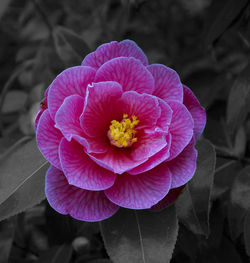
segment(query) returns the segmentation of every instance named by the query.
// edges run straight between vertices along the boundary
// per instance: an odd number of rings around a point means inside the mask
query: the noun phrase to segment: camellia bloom
[[[46,195],[49,203],[59,213],[68,214],[77,219],[87,221],[99,221],[110,217],[121,207],[133,209],[161,209],[175,200],[183,187],[192,177],[196,168],[197,153],[194,147],[195,142],[204,129],[206,118],[205,112],[190,89],[182,84],[178,75],[175,71],[163,65],[157,64],[148,65],[147,57],[133,41],[125,40],[119,43],[115,42],[101,45],[98,49],[85,57],[81,65],[67,69],[57,76],[47,90],[36,120],[36,127],[37,143],[40,150],[51,165],[46,175]]]

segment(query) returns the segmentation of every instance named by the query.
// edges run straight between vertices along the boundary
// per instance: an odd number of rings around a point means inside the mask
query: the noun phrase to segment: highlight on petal
[[[80,188],[88,190],[93,190],[95,191],[107,189],[113,185],[115,180],[116,176],[115,174],[101,167],[94,162],[90,158],[84,151],[83,147],[78,143],[73,141],[69,142],[65,139],[62,139],[60,146],[60,158],[62,166],[62,169],[70,185],[73,185]]]
[[[40,118],[38,125],[36,134],[37,144],[39,149],[44,156],[51,164],[60,169],[61,169],[61,166],[58,153],[59,147],[60,142],[63,137],[60,131],[54,127],[55,123],[54,122],[50,116],[49,110],[48,109],[43,112],[43,113]]]
[[[112,59],[118,57],[133,57],[141,61],[142,64],[146,66],[148,62],[147,58],[143,51],[139,48],[135,42],[131,40],[124,40],[120,42],[119,43],[115,41],[114,41],[110,43],[106,43],[98,47],[96,51],[91,53],[85,57],[82,63],[82,66],[89,66],[94,68],[97,69],[103,65],[103,64]]]
[[[183,101],[183,88],[179,77],[177,73],[172,69],[160,64],[154,64],[147,66],[147,68],[151,73],[153,75],[155,82],[155,88],[153,94],[154,95],[168,102],[170,100],[174,100],[178,101],[182,103]]]
[[[97,71],[95,79],[95,82],[106,81],[115,81],[121,84],[123,91],[128,91],[133,90],[139,93],[144,93],[151,94],[154,90],[154,78],[144,65],[138,60],[132,57],[128,58],[124,57],[118,57],[120,58],[115,58],[107,62],[100,67]]]
[[[75,67],[69,68],[65,70],[60,74],[56,78],[52,83],[48,94],[48,107],[53,120],[57,111],[63,102],[65,98],[71,95],[79,95],[85,97],[87,85],[93,83],[96,71],[90,67],[77,66]]]
[[[149,158],[144,162],[136,167],[128,171],[128,173],[134,175],[142,173],[152,169],[164,161],[168,158],[170,154],[171,140],[171,134],[167,134],[166,139],[167,145],[162,149],[158,152]]]
[[[120,115],[117,111],[116,103],[122,95],[122,87],[117,82],[111,81],[107,81],[105,82],[93,83],[93,85],[87,87],[87,92],[86,96],[84,109],[82,115],[80,116],[80,120],[81,126],[86,134],[91,137],[102,136],[107,134],[108,128],[111,122],[111,120],[115,119]]]
[[[151,210],[156,211],[160,211],[162,210],[171,204],[176,201],[184,187],[186,186],[184,185],[182,186],[177,188],[171,189],[165,197],[155,205],[151,207]]]
[[[114,203],[122,207],[133,209],[146,209],[151,207],[160,201],[169,191],[171,184],[171,174],[169,170],[164,166],[159,165],[155,168],[145,173],[137,175],[124,174],[117,176],[115,183],[112,187],[104,191],[107,197]]]
[[[169,130],[170,134],[171,132],[172,139],[170,151],[170,155],[169,160],[173,159],[174,158],[185,148],[192,138],[193,134],[193,130],[194,124],[192,117],[190,113],[184,105],[175,101],[169,101],[168,103],[171,108],[173,112],[171,124]]]
[[[175,158],[170,161],[166,161],[167,166],[171,172],[172,176],[172,183],[171,188],[176,188],[185,184],[192,178],[195,172],[196,168],[197,151],[194,147],[194,139],[191,140],[191,141],[179,155]]]
[[[63,172],[52,166],[48,170],[46,176],[45,187],[45,191],[49,204],[58,212],[62,214],[69,214],[74,218],[80,220],[93,222],[94,221],[100,221],[110,217],[117,211],[119,207],[108,200],[103,191],[90,191],[81,189],[74,186],[69,185],[67,180],[64,175]]]
[[[194,122],[194,135],[195,139],[198,139],[205,127],[206,121],[206,113],[203,107],[202,108],[198,100],[190,89],[184,85],[183,86],[184,94],[184,98],[183,103],[190,112],[193,118]]]

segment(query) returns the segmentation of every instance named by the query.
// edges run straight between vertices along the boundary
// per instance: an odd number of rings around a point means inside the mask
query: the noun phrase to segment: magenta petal
[[[83,147],[79,144],[73,141],[69,142],[65,139],[62,139],[60,146],[60,158],[62,166],[63,171],[70,185],[73,185],[80,188],[88,190],[94,190],[94,191],[107,189],[113,185],[115,180],[116,176],[115,174],[101,167],[91,160],[89,156],[85,153]]]
[[[161,165],[145,173],[137,175],[124,174],[117,176],[115,183],[112,187],[104,191],[107,197],[114,203],[118,205],[126,208],[137,209],[146,209],[151,207],[155,204],[159,202],[168,192],[170,188],[171,184],[171,174],[166,166],[161,166]]]
[[[37,129],[36,135],[37,143],[38,147],[41,152],[50,163],[59,169],[61,169],[61,165],[60,163],[58,151],[60,142],[63,137],[60,131],[54,127],[55,124],[53,120],[51,119],[50,114],[48,109],[43,112],[43,113],[40,118]]]
[[[82,136],[84,135],[83,131],[80,125],[80,115],[82,114],[84,105],[84,98],[78,95],[71,95],[65,99],[63,103],[58,110],[55,117],[56,128],[58,128],[62,133],[67,140],[70,141],[73,135],[77,135]]]
[[[194,140],[191,140],[191,141],[185,148],[176,158],[166,162],[167,166],[170,170],[172,175],[172,183],[171,188],[175,188],[183,185],[187,183],[193,176],[195,172],[196,168],[197,151],[194,147]]]
[[[46,174],[45,191],[49,204],[58,212],[62,214],[70,214],[74,218],[79,220],[88,221],[100,221],[110,217],[117,211],[119,207],[108,200],[103,191],[91,191],[85,190],[69,185],[62,171],[59,170],[52,166],[51,166]]]
[[[135,42],[130,40],[124,40],[119,43],[115,41],[108,43],[99,46],[95,52],[93,52],[86,56],[82,63],[83,66],[89,66],[94,68],[97,69],[101,66],[106,62],[114,58],[119,57],[133,57],[140,60],[145,67],[148,63],[147,58],[143,51],[139,48]]]
[[[143,93],[152,94],[154,87],[154,79],[150,72],[146,68],[139,60],[133,58],[119,57],[120,58],[115,58],[107,62],[100,67],[97,71],[96,75],[95,82],[106,81],[115,81],[121,84],[123,91],[128,91],[133,90],[139,93]]]
[[[166,207],[171,204],[175,201],[176,201],[179,196],[181,192],[184,187],[185,186],[181,186],[181,187],[173,189],[171,189],[167,195],[160,201],[157,204],[152,207],[151,206],[151,210],[156,211],[160,211],[164,209]]]
[[[190,112],[193,118],[194,122],[194,133],[195,139],[198,139],[199,135],[200,136],[204,129],[206,122],[206,113],[203,107],[201,107],[199,102],[193,93],[189,88],[184,85],[183,86],[184,94],[184,98],[183,102],[184,104]]]
[[[169,149],[170,151],[171,141],[171,136],[172,135],[168,134],[166,139],[167,143],[167,145],[162,149],[158,152],[152,156],[145,162],[138,166],[128,171],[128,173],[134,175],[148,171],[155,167],[164,161],[168,158],[170,154]]]
[[[170,151],[170,155],[169,160],[170,160],[176,157],[186,146],[190,141],[192,139],[194,123],[192,117],[190,113],[184,105],[175,101],[169,101],[168,103],[171,108],[173,112],[171,124],[169,130],[172,136],[172,139]]]
[[[120,85],[116,82],[110,81],[105,82],[95,83],[94,82],[92,86],[88,86],[87,92],[84,109],[82,114],[80,118],[81,126],[86,134],[91,137],[102,136],[107,134],[108,130],[111,120],[116,119],[117,115],[116,101],[121,97],[122,93],[122,89]]]
[[[181,82],[179,77],[177,73],[173,70],[163,65],[159,64],[154,64],[147,66],[147,68],[151,73],[155,80],[155,89],[153,95],[154,95],[166,101],[173,100],[175,100],[181,102],[183,101],[183,90]]]
[[[64,71],[56,77],[56,79],[52,83],[48,95],[48,107],[52,118],[54,119],[57,111],[63,102],[65,98],[71,95],[75,95],[75,94],[85,97],[87,85],[93,82],[96,72],[93,68],[80,66],[69,68]]]
[[[171,108],[166,102],[161,99],[158,98],[159,107],[161,108],[161,115],[158,119],[156,125],[160,130],[165,132],[166,134],[168,131],[169,127],[171,123],[172,117],[172,113],[173,113]]]
[[[119,108],[123,111],[120,113],[126,113],[130,118],[134,115],[136,116],[139,121],[137,128],[154,127],[157,121],[161,115],[161,108],[159,105],[158,98],[148,94],[138,94],[137,92],[133,91],[123,92],[122,98],[118,101]]]

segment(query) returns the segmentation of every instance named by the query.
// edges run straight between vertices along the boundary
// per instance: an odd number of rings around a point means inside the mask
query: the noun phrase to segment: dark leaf
[[[248,65],[241,73],[237,78],[233,84],[229,95],[227,109],[227,122],[230,129],[232,133],[235,132],[236,128],[241,126],[241,125],[244,121],[250,109],[249,105],[250,103],[250,65]]]
[[[250,211],[248,211],[244,221],[244,236],[245,248],[248,256],[250,257]]]
[[[209,141],[205,140],[201,140],[197,143],[196,147],[198,151],[197,168],[195,174],[193,178],[187,185],[180,196],[177,202],[177,212],[181,221],[192,231],[197,234],[203,234],[207,236],[209,235],[209,222],[210,202],[213,183],[214,174],[216,157],[214,147]]]
[[[104,241],[105,246],[110,257],[114,262],[119,263],[135,262],[140,263],[140,262],[144,263],[148,262],[153,263],[170,262],[177,238],[178,230],[178,222],[176,216],[175,208],[173,205],[160,212],[153,212],[146,210],[142,210],[140,211],[136,210],[120,209],[114,216],[107,220],[101,222],[101,231]]]
[[[9,4],[10,4],[10,0],[1,0],[0,3],[0,20],[6,10]]]
[[[212,14],[213,16],[211,20],[211,24],[210,24],[208,29],[207,30],[205,41],[208,46],[212,45],[215,41],[219,39],[224,32],[230,27],[240,13],[246,6],[248,4],[248,0],[241,0],[237,1],[233,0],[228,0],[230,1],[225,1],[225,5],[221,6],[221,10],[212,10],[214,11]]]
[[[75,33],[71,30],[60,26],[57,26],[53,32],[53,37],[57,53],[61,59],[65,64],[65,66],[72,66],[81,64],[82,61],[85,55],[89,54],[89,49],[85,42]]]
[[[13,90],[7,93],[3,103],[2,110],[3,113],[10,113],[18,111],[20,111],[24,106],[28,97],[27,93],[22,91],[17,90]]]
[[[14,153],[1,160],[0,179],[0,184],[2,189],[0,193],[0,220],[1,220],[21,212],[28,208],[29,208],[38,203],[45,198],[44,189],[45,173],[48,167],[48,163],[41,154],[37,148],[35,140],[32,140],[24,145],[19,147]]]

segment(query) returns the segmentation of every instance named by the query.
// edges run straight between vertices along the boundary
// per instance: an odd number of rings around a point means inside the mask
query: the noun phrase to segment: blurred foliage
[[[249,67],[250,41],[250,5],[248,0],[160,0],[156,1],[144,0],[63,0],[59,1],[39,0],[0,0],[0,157],[0,219],[10,218],[0,222],[0,263],[9,262],[51,262],[100,263],[110,262],[102,240],[98,224],[79,222],[67,216],[63,216],[53,211],[44,199],[44,194],[38,191],[44,182],[39,175],[43,174],[47,164],[41,156],[29,145],[33,144],[35,116],[45,90],[57,74],[67,67],[80,64],[85,55],[96,48],[99,44],[113,40],[132,39],[145,51],[151,63],[162,63],[174,68],[180,75],[183,82],[191,88],[207,111],[207,125],[203,136],[207,139],[200,142],[197,146],[202,154],[198,160],[199,166],[195,179],[190,182],[177,203],[177,210],[180,221],[178,237],[171,262],[249,262],[250,252],[250,207],[249,203],[250,185],[250,71]],[[116,259],[119,255],[113,246],[114,240],[110,239],[105,241],[110,256]],[[102,225],[103,235],[116,224],[117,215]],[[186,209],[178,212],[179,204],[185,200]],[[147,238],[147,219],[140,215],[145,221],[145,237]],[[171,246],[176,242],[174,231]],[[123,247],[124,241],[115,236]],[[133,250],[132,254],[138,257],[137,251]],[[217,158],[214,173],[215,157],[215,150]],[[124,210],[120,211],[131,220]],[[172,254],[168,251],[165,259]],[[135,249],[140,246],[136,242]],[[176,227],[175,222],[170,223]]]

